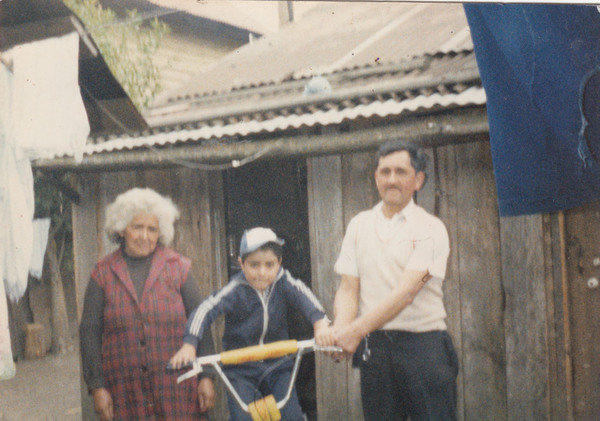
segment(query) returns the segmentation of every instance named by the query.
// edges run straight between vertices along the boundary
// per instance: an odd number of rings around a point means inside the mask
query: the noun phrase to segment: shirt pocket
[[[390,242],[390,247],[383,251],[386,255],[386,258],[391,262],[399,269],[404,269],[409,261],[412,254],[414,250],[414,243],[413,239],[398,239]]]

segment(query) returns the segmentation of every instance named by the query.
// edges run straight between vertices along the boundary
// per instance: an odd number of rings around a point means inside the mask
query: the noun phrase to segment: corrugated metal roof
[[[305,97],[303,93],[312,78],[293,78],[277,83],[235,89],[228,92],[184,97],[147,113],[146,117],[151,126],[159,126],[205,122],[211,120],[241,118],[246,114],[269,113],[306,113],[301,109],[309,107],[322,107],[326,108],[343,107],[343,101],[359,101],[363,103],[386,100],[393,97],[399,100],[416,97],[420,95],[430,95],[433,91],[450,92],[462,89],[463,85],[469,86],[480,85],[479,76],[473,50],[458,52],[442,53],[427,55],[387,65],[373,64],[323,75],[331,87],[331,94]]]
[[[181,129],[129,137],[121,137],[95,144],[88,144],[83,153],[90,154],[120,150],[129,150],[141,147],[154,146],[161,146],[183,142],[223,138],[224,137],[247,136],[266,132],[270,133],[319,125],[326,126],[360,118],[383,117],[421,110],[434,110],[456,106],[473,105],[484,105],[486,100],[483,88],[479,87],[471,87],[460,93],[445,94],[435,93],[428,96],[422,95],[415,98],[399,101],[392,99],[385,101],[374,101],[368,104],[360,104],[327,110],[319,109],[311,113],[284,115],[278,115],[272,118],[243,120],[221,125],[207,125],[200,128]]]
[[[461,4],[440,3],[368,2],[325,2],[306,13],[302,19],[282,29],[279,33],[267,35],[255,43],[246,45],[229,54],[210,69],[199,74],[178,89],[161,96],[156,105],[162,105],[209,94],[229,92],[233,90],[279,83],[294,78],[300,78],[371,65],[396,63],[427,54],[474,48],[468,32],[468,24]]]

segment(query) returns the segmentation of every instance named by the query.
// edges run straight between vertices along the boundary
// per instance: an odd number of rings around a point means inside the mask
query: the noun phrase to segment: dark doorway
[[[285,242],[283,256],[283,265],[293,276],[302,280],[311,287],[311,272],[306,179],[306,160],[282,160],[249,164],[240,168],[228,170],[225,174],[226,207],[229,266],[230,275],[240,270],[237,261],[239,243],[244,230],[253,227],[260,226],[272,228]],[[304,355],[296,383],[296,387],[302,407],[309,420],[316,420],[315,366],[313,354]],[[312,337],[312,326],[299,315],[291,311],[288,315],[291,337],[297,339],[307,339]]]

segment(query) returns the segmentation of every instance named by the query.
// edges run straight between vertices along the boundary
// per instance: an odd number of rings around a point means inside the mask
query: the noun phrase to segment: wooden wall
[[[568,244],[564,246],[564,214],[499,217],[489,144],[485,141],[429,149],[429,178],[416,201],[444,221],[450,235],[451,251],[444,288],[449,330],[458,353],[460,362],[458,407],[460,420],[599,419],[600,341],[599,287],[591,298],[585,279],[574,285],[564,275],[588,279],[593,273],[600,278],[600,268],[592,265],[593,255],[587,258],[589,274],[582,275],[578,265],[564,257],[570,252]],[[310,158],[308,164],[309,215],[313,269],[313,288],[330,311],[339,280],[333,269],[347,223],[358,211],[373,206],[378,200],[373,180],[373,153]],[[346,363],[336,364],[324,356],[317,358],[317,388],[319,420],[344,419],[361,420],[358,373]],[[592,210],[567,213],[567,222],[574,221],[570,230],[585,238],[570,243],[584,243],[600,257],[600,206]],[[596,231],[594,236],[586,236],[586,231]],[[569,294],[583,297],[575,300]]]
[[[73,216],[76,289],[79,317],[81,313],[84,295],[90,272],[98,259],[111,250],[103,230],[105,207],[115,199],[116,195],[133,187],[151,187],[160,193],[170,197],[179,208],[181,215],[176,225],[174,242],[171,246],[177,251],[191,259],[193,274],[198,280],[205,295],[224,285],[227,280],[226,258],[221,255],[225,249],[222,178],[219,172],[211,173],[178,168],[169,170],[118,172],[97,174],[83,174],[78,177],[77,188],[81,195],[81,204],[73,206]],[[93,404],[82,382],[82,412],[84,421],[94,419]],[[226,413],[225,393],[222,389],[218,393],[218,401],[214,412],[221,414]]]

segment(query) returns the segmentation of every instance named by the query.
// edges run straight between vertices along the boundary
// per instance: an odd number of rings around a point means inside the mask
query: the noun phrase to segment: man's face
[[[260,291],[263,291],[269,287],[275,281],[281,265],[281,261],[272,250],[268,249],[266,250],[258,250],[248,255],[244,261],[242,261],[241,256],[238,260],[242,270],[247,280],[251,286]]]
[[[125,241],[125,252],[132,257],[145,257],[151,254],[156,247],[160,231],[158,219],[155,215],[143,212],[135,215],[121,234]]]
[[[425,177],[423,172],[416,172],[415,168],[411,165],[410,154],[406,151],[398,151],[380,158],[375,174],[375,180],[381,198],[385,206],[389,209],[397,212],[403,209],[411,200],[415,192],[422,187]]]

